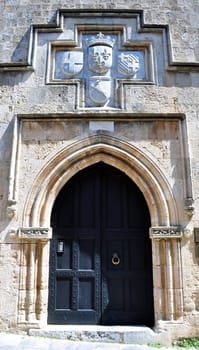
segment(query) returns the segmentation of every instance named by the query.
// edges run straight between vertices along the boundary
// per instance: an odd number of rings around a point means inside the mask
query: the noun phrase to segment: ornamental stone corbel
[[[35,241],[38,240],[44,240],[46,241],[52,238],[52,230],[51,228],[39,227],[30,227],[24,228],[26,227],[21,227],[17,230],[17,234],[18,238],[22,239]]]
[[[10,200],[8,201],[7,212],[7,217],[10,219],[12,219],[16,217],[16,201],[14,200]]]
[[[194,202],[193,198],[189,197],[187,199],[186,197],[184,204],[184,208],[186,212],[189,217],[193,216],[193,215],[195,211],[194,204],[193,206]]]
[[[167,227],[165,226],[162,226],[158,227],[151,227],[150,230],[150,238],[155,239],[165,239],[178,238],[182,238],[183,232],[182,228],[177,226],[171,226]]]

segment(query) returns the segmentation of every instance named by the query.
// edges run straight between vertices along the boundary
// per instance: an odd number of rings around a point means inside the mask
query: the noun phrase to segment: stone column
[[[176,239],[171,242],[173,247],[172,246],[173,258],[173,268],[174,290],[175,308],[174,313],[175,319],[179,319],[183,317],[183,292],[182,277],[182,273],[181,254],[181,244],[180,239]]]
[[[37,244],[37,254],[38,258],[37,269],[37,274],[36,289],[37,287],[36,303],[35,308],[36,316],[36,320],[45,322],[45,319],[47,319],[47,312],[48,290],[48,283],[49,261],[49,242],[45,241],[39,241]]]
[[[48,281],[49,241],[51,237],[51,230],[46,228],[36,228],[20,228],[18,231],[18,236],[21,240],[21,255],[20,278],[19,294],[18,315],[18,323],[24,327],[36,326],[40,326],[41,320],[43,323],[47,321],[47,310],[48,288]]]
[[[27,268],[28,247],[28,244],[26,243],[22,243],[21,246],[20,268],[19,286],[19,290],[18,309],[18,323],[20,324],[25,322],[26,318],[26,290]]]
[[[26,310],[26,321],[33,323],[35,322],[35,295],[36,291],[35,288],[36,268],[36,244],[33,242],[27,243],[28,247],[27,265],[26,286],[26,304],[25,302]]]
[[[172,321],[173,321],[174,317],[174,293],[173,274],[173,265],[172,260],[171,243],[169,239],[166,239],[165,242],[165,287],[167,303],[166,304],[166,319]]]
[[[162,279],[163,278],[162,265],[162,261],[161,256],[162,258],[162,252],[161,241],[159,240],[153,240],[152,244],[152,248],[153,268],[153,276],[154,292],[153,290],[154,296],[154,302],[155,320],[164,319],[165,317],[164,312],[165,314],[165,302],[164,283]]]
[[[153,264],[154,286],[155,315],[156,321],[163,320],[172,322],[182,317],[183,306],[182,291],[181,261],[180,239],[182,236],[182,230],[178,227],[152,227],[150,230],[150,236],[153,240],[152,244],[153,248]]]

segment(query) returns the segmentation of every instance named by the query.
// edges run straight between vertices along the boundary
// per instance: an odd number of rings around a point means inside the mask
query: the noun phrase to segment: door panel
[[[52,214],[53,238],[51,244],[49,290],[49,323],[110,324],[140,324],[153,325],[152,265],[151,260],[151,248],[148,233],[150,222],[149,212],[142,194],[135,184],[125,175],[116,169],[102,163],[100,163],[82,171],[72,178],[61,191],[56,200]],[[59,241],[61,241],[64,248],[63,252],[59,253],[57,251]]]
[[[58,196],[54,206],[52,216],[53,238],[51,243],[50,276],[49,301],[49,323],[58,323],[62,324],[69,323],[89,323],[93,324],[98,323],[101,315],[100,297],[99,295],[101,286],[100,265],[100,250],[99,221],[98,210],[94,204],[99,190],[98,181],[89,173],[85,173],[79,178],[74,177],[62,190]],[[64,250],[62,253],[57,253],[57,247],[59,241],[63,242]]]

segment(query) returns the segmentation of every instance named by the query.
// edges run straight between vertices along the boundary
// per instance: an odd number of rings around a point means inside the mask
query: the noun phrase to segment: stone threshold
[[[40,329],[29,329],[29,335],[31,336],[46,337],[51,338],[64,339],[74,341],[99,342],[117,343],[126,344],[137,344],[160,343],[164,344],[168,343],[166,332],[156,333],[152,329],[145,326],[107,326],[85,325],[49,325],[45,327]]]

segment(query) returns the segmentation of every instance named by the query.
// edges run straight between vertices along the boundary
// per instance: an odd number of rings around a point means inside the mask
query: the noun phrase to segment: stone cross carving
[[[84,95],[84,107],[90,107],[100,108],[107,107],[117,107],[118,103],[117,91],[117,82],[123,80],[145,80],[145,55],[144,50],[123,50],[119,47],[117,35],[106,35],[100,32],[94,35],[82,35],[82,41],[80,47],[70,48],[66,50],[57,50],[55,53],[55,61],[54,80],[79,80],[84,82],[81,85],[84,90],[83,97]]]
[[[66,52],[63,56],[62,64],[60,68],[61,68],[62,72],[66,77],[70,78],[80,73],[83,67],[83,52],[72,52],[68,51],[70,52]]]

